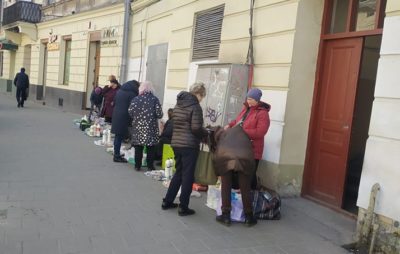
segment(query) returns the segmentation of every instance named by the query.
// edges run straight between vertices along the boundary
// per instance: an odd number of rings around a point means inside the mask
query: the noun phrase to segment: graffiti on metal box
[[[206,118],[208,118],[211,122],[215,123],[222,114],[223,113],[218,110],[216,110],[210,107],[207,107],[206,114]]]

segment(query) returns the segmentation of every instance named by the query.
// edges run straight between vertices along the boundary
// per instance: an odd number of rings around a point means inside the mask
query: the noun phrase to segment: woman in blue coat
[[[139,84],[136,80],[132,80],[123,84],[122,87],[118,90],[114,99],[114,107],[112,115],[112,125],[111,132],[115,134],[114,145],[114,162],[122,162],[126,163],[128,161],[120,155],[120,150],[122,142],[128,135],[128,127],[131,121],[128,111],[128,109],[133,98],[135,98],[138,94],[138,90]]]
[[[135,148],[135,169],[139,171],[142,165],[143,151],[145,145],[147,148],[147,166],[148,170],[154,170],[154,164],[155,148],[159,141],[159,132],[158,119],[161,119],[163,115],[162,108],[158,98],[154,95],[154,91],[152,83],[148,81],[145,81],[140,84],[139,91],[139,96],[135,97],[132,101],[128,111],[132,119],[132,127],[133,131],[132,138],[132,143]]]

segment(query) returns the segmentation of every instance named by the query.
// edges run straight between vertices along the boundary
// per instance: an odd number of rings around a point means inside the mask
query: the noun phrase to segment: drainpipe
[[[120,82],[121,84],[127,81],[127,67],[129,56],[128,52],[129,46],[129,37],[130,27],[131,7],[131,0],[125,0],[124,3],[125,10],[124,17],[124,28],[123,35],[122,50],[121,61],[120,78]]]

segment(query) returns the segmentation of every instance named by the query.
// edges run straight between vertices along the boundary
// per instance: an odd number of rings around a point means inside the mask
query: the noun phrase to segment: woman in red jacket
[[[270,123],[269,113],[271,106],[261,100],[262,93],[260,89],[252,88],[248,92],[246,101],[242,110],[236,119],[224,127],[225,130],[233,127],[239,124],[241,125],[244,131],[248,136],[252,143],[252,147],[254,154],[255,163],[256,167],[253,175],[249,181],[249,185],[251,179],[251,188],[256,190],[257,184],[256,172],[259,161],[262,157],[264,145],[264,137],[269,129]],[[222,207],[223,215],[216,217],[218,221],[228,225],[230,224],[230,213],[226,213],[230,210],[230,192],[232,185],[232,175],[221,176],[222,182],[222,186],[221,190],[222,198]],[[253,216],[246,216],[246,225],[251,226],[257,223]],[[241,186],[241,191],[243,192],[242,187],[244,187],[245,191],[242,195],[246,195],[248,187],[246,186]],[[245,207],[250,211],[252,207]],[[224,210],[226,211],[224,215]]]

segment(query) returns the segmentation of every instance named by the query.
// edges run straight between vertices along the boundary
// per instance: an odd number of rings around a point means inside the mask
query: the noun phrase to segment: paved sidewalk
[[[234,224],[230,228],[215,223],[215,213],[205,206],[205,195],[201,198],[192,198],[190,206],[197,211],[196,215],[187,217],[179,217],[176,211],[162,211],[160,207],[162,198],[166,190],[161,184],[136,171],[129,165],[113,163],[111,156],[104,152],[104,148],[95,146],[92,138],[86,137],[71,121],[80,116],[44,106],[28,101],[23,109],[17,108],[15,99],[0,93],[0,254],[172,254],[189,254],[193,253],[210,254],[254,254],[258,253],[275,254],[333,254],[346,253],[339,245],[351,242],[355,225],[355,221],[301,198],[283,200],[282,217],[281,221],[260,221],[255,227],[247,228],[240,224]]]

